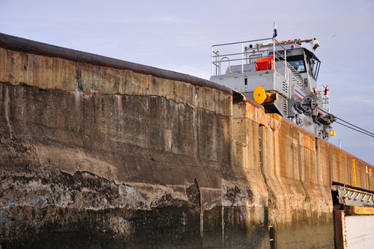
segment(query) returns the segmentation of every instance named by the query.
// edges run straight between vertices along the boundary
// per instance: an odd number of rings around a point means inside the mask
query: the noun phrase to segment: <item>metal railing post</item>
[[[214,73],[214,58],[213,47],[211,47],[211,74],[213,77]]]
[[[219,57],[219,53],[218,50],[216,54],[217,58],[216,56],[217,66],[217,75],[221,75],[221,61]]]
[[[242,48],[241,53],[242,51],[241,58],[241,72],[243,75],[244,69],[243,60],[245,59],[243,58],[244,52],[244,45],[242,42],[241,46],[242,44]]]
[[[217,77],[220,73],[219,57],[219,53],[218,51],[213,53],[215,53],[215,63],[216,71],[216,75]]]
[[[290,87],[289,77],[288,70],[287,61],[287,57],[286,57],[287,55],[286,48],[284,48],[284,63],[285,77],[285,81],[287,88],[287,96],[290,97],[290,92],[289,85]]]
[[[276,84],[276,80],[275,76],[276,78],[275,69],[276,69],[275,66],[275,38],[273,38],[273,89],[275,88]]]
[[[285,74],[285,79],[287,82],[287,69],[286,71],[287,67],[287,63],[286,54],[286,49],[284,49],[284,60]]]

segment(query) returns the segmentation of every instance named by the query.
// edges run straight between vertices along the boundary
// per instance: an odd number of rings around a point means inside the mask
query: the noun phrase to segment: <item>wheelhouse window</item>
[[[319,60],[313,53],[306,49],[299,50],[295,49],[290,49],[292,50],[287,50],[287,61],[296,71],[300,73],[305,73],[307,72],[315,79],[313,80],[317,80],[318,75],[320,66],[320,62]],[[277,54],[276,61],[284,60],[282,56],[282,52],[277,51]],[[272,56],[272,53],[269,54]]]
[[[312,77],[316,80],[317,80],[318,74],[319,73],[320,61],[317,59],[312,57],[308,57],[307,60],[308,60],[309,70]]]
[[[294,69],[300,73],[302,73],[306,72],[305,64],[303,59],[295,59],[297,60],[288,59],[288,63],[293,67],[294,67]]]

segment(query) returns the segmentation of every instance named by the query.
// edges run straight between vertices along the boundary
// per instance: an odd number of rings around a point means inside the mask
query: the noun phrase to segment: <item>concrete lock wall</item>
[[[334,182],[374,190],[373,170],[371,166],[279,118],[265,114],[261,106],[243,99],[231,90],[207,81],[190,76],[33,42],[0,34],[0,181],[0,243],[3,248],[257,248],[334,248],[334,232],[330,183]]]
[[[248,143],[249,156],[244,156],[243,165],[249,165],[248,160],[253,162],[255,171],[262,172],[268,195],[267,206],[268,224],[273,230],[273,235],[271,239],[275,240],[275,248],[333,248],[333,231],[332,208],[328,162],[328,158],[320,151],[326,149],[326,143],[322,143],[313,136],[276,116],[271,117],[263,112],[262,108],[250,102],[234,105],[234,118],[237,113],[242,113],[240,122],[246,122],[251,129],[247,129],[245,133]],[[309,240],[312,233],[313,241]]]

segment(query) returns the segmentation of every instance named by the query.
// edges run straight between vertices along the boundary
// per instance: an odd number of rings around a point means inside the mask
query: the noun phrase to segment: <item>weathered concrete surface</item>
[[[240,172],[232,167],[231,138],[231,94],[212,88],[137,73],[124,69],[115,69],[52,57],[0,49],[1,60],[0,87],[0,106],[1,162],[2,192],[1,240],[5,248],[30,247],[47,248],[53,245],[62,248],[103,247],[150,248],[194,248],[207,247],[260,248],[266,242],[267,230],[263,213],[250,218],[256,205],[258,210],[265,210],[260,198],[262,193],[251,189]]]
[[[0,136],[0,243],[3,248],[289,248],[333,248],[334,235],[330,183],[334,182],[374,190],[373,168],[363,162],[283,120],[265,114],[262,107],[250,102],[233,99],[232,93],[216,85],[178,74],[161,72],[145,67],[132,66],[127,62],[114,62],[107,58],[101,64],[100,57],[58,48],[58,53],[47,45],[33,44],[25,50],[25,40],[19,41],[20,46],[9,44],[0,37]],[[352,160],[354,159],[354,178]]]
[[[270,117],[252,103],[242,103],[234,106],[234,117],[240,117],[237,122],[248,126],[243,135],[249,142],[244,146],[247,150],[243,160],[245,165],[252,165],[254,170],[262,173],[268,195],[268,224],[273,227],[276,244],[276,248],[333,248],[333,223],[330,186],[329,179],[329,168],[324,166],[323,158],[318,157],[320,148],[315,144],[316,138],[311,135],[276,116]],[[241,161],[239,153],[235,153],[237,160]],[[313,242],[309,239],[313,235]]]

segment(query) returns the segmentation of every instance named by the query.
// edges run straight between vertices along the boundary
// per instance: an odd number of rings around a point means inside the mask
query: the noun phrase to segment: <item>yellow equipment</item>
[[[260,104],[273,102],[273,101],[277,100],[277,95],[276,93],[266,92],[262,86],[257,86],[254,91],[253,93],[253,97],[256,103]]]

